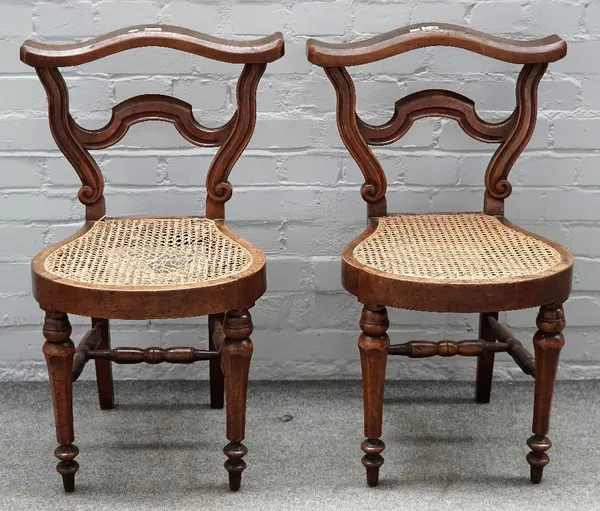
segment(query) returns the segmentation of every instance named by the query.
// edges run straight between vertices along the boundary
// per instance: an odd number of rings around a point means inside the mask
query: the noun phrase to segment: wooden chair
[[[550,462],[546,452],[552,445],[547,436],[554,383],[565,323],[562,303],[568,298],[571,288],[573,257],[564,247],[519,228],[504,218],[504,200],[511,194],[508,173],[533,134],[537,112],[537,87],[549,63],[566,56],[566,43],[556,35],[533,41],[512,41],[449,24],[432,23],[410,26],[359,42],[346,44],[330,44],[313,40],[307,42],[308,59],[325,70],[337,93],[337,123],[342,140],[364,175],[361,196],[367,203],[368,225],[364,233],[344,247],[342,255],[342,285],[364,305],[361,317],[359,344],[363,379],[365,439],[361,446],[369,486],[377,485],[385,444],[381,441],[384,382],[387,354],[417,358],[435,356],[477,356],[476,402],[489,403],[495,352],[508,352],[525,373],[535,377],[533,435],[526,442],[532,451],[527,455],[533,483],[541,482],[543,468]],[[456,120],[467,134],[479,141],[500,144],[486,169],[483,213],[404,215],[388,214],[386,204],[386,177],[380,164],[369,147],[391,144],[405,135],[416,119],[439,116]],[[394,116],[381,126],[368,125],[356,113],[355,86],[345,67],[374,62],[418,48],[440,45],[457,47],[499,60],[523,65],[516,87],[516,109],[506,120],[495,123],[483,121],[477,114],[471,99],[447,90],[426,90],[409,95],[396,102]],[[386,306],[423,311],[480,313],[479,339],[464,341],[414,341],[390,346]],[[497,322],[498,312],[540,306],[534,343],[535,359],[504,326]]]
[[[33,293],[45,313],[43,332],[46,341],[43,348],[48,367],[59,447],[54,452],[66,492],[73,491],[79,450],[73,443],[72,387],[88,360],[94,360],[101,409],[111,409],[114,403],[111,362],[128,364],[169,362],[183,364],[209,360],[211,408],[223,408],[225,391],[228,443],[224,449],[231,490],[239,490],[244,463],[245,413],[249,366],[253,348],[250,336],[253,328],[249,310],[266,289],[265,256],[260,250],[231,232],[224,221],[224,205],[233,193],[227,177],[253,135],[256,118],[256,89],[267,64],[280,58],[285,51],[281,33],[250,41],[225,40],[178,27],[157,25],[129,27],[79,44],[53,45],[27,40],[21,47],[21,61],[34,67],[47,93],[51,131],[57,145],[81,178],[82,186],[77,197],[86,207],[85,224],[76,234],[36,255],[32,263]],[[114,106],[111,120],[102,128],[90,131],[77,124],[69,113],[68,91],[58,68],[83,64],[129,49],[149,46],[166,47],[229,63],[244,64],[237,86],[237,110],[231,119],[221,128],[209,129],[196,122],[191,105],[176,98],[159,95],[139,95]],[[108,148],[122,139],[131,125],[148,120],[171,122],[185,139],[197,146],[219,148],[206,176],[206,217],[136,218],[106,218],[102,176],[88,150]],[[110,348],[109,319],[181,318],[208,314],[209,350],[190,347]],[[92,327],[75,349],[67,313],[91,317]]]

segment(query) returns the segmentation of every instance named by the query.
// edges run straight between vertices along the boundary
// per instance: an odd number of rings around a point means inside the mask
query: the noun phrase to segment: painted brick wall
[[[232,174],[235,191],[227,211],[235,230],[267,252],[269,291],[255,306],[253,378],[315,378],[356,377],[359,373],[357,347],[359,307],[354,299],[340,289],[339,258],[340,248],[362,230],[366,209],[359,196],[360,173],[343,148],[335,126],[333,90],[321,69],[312,67],[303,56],[306,36],[320,36],[329,40],[353,40],[413,22],[447,21],[514,37],[530,38],[558,31],[570,44],[567,59],[550,67],[540,87],[541,116],[530,145],[512,173],[514,192],[507,204],[507,216],[531,230],[568,245],[577,256],[575,290],[566,308],[568,328],[560,376],[564,378],[600,377],[600,154],[600,0],[544,1],[409,1],[369,2],[358,0],[300,2],[151,0],[145,1],[0,1],[0,379],[41,379],[46,375],[41,351],[41,313],[31,296],[28,262],[37,251],[71,233],[82,221],[83,210],[76,198],[77,177],[55,146],[48,129],[44,91],[32,71],[18,61],[18,46],[27,36],[58,41],[81,39],[129,24],[166,22],[225,36],[247,36],[283,30],[287,46],[285,59],[269,67],[260,87],[258,124],[252,144]],[[168,50],[140,49],[66,71],[75,119],[90,128],[106,123],[111,106],[138,93],[170,93],[193,103],[200,120],[216,127],[232,114],[238,66],[215,63]],[[190,215],[203,213],[205,170],[213,152],[192,148],[167,124],[136,125],[117,147],[96,153],[105,173],[107,205],[110,214]],[[470,140],[453,122],[431,119],[418,122],[402,142],[377,151],[389,175],[388,201],[392,212],[480,210],[485,166],[493,148]],[[360,113],[368,120],[386,121],[398,97],[423,88],[444,87],[473,96],[483,118],[498,119],[512,111],[517,67],[450,48],[425,49],[350,71],[357,81]],[[205,320],[114,322],[114,342],[121,345],[164,346],[206,342]],[[414,338],[473,338],[478,330],[474,314],[430,314],[393,310],[390,334],[394,342]],[[388,373],[390,378],[473,378],[475,360],[392,360]],[[206,377],[206,365],[115,368],[117,377]],[[535,311],[511,312],[505,319],[526,342],[532,337]],[[517,378],[519,371],[501,355],[497,364],[498,378]],[[75,340],[87,327],[82,318],[73,317]]]

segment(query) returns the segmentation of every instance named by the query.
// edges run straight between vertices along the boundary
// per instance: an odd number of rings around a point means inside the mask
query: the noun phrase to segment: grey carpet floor
[[[226,444],[224,411],[209,409],[207,383],[163,381],[139,382],[116,382],[117,407],[110,412],[98,409],[94,382],[79,382],[75,388],[76,445],[81,449],[75,494],[63,494],[52,451],[56,445],[47,383],[0,383],[0,510],[83,510],[335,510],[600,510],[600,456],[598,427],[600,423],[600,381],[558,382],[551,434],[554,445],[550,452],[552,460],[539,486],[529,484],[525,439],[530,435],[532,384],[495,384],[490,405],[477,405],[472,401],[473,384],[444,382],[387,382],[384,418],[385,459],[379,488],[367,488],[359,447],[362,437],[362,402],[359,382],[250,382],[246,444],[249,448],[240,492],[229,493],[221,448]]]

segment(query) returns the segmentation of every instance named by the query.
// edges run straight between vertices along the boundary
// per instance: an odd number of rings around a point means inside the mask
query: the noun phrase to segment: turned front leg
[[[549,429],[549,423],[551,412],[551,406],[560,351],[565,342],[562,332],[565,326],[564,312],[561,304],[541,306],[536,321],[538,329],[533,339],[535,352],[535,390],[533,420],[532,430],[534,434],[527,441],[528,446],[532,449],[526,458],[531,467],[531,481],[536,484],[541,482],[544,467],[551,461],[546,451],[553,445],[547,436]]]
[[[250,338],[253,328],[250,314],[247,309],[242,310],[232,310],[225,315],[223,327],[225,338],[221,349],[225,387],[227,431],[228,444],[224,448],[224,453],[229,458],[225,463],[225,467],[229,474],[229,481],[230,489],[234,491],[239,490],[241,483],[241,475],[246,466],[243,458],[247,452],[247,448],[242,442],[245,436],[246,405],[249,369],[253,348]]]
[[[78,448],[73,444],[74,438],[72,403],[72,372],[75,347],[70,337],[71,331],[71,326],[65,313],[53,311],[46,311],[43,329],[43,334],[46,340],[43,347],[43,352],[47,362],[55,420],[57,440],[59,444],[53,454],[58,458],[57,471],[61,474],[65,491],[70,492],[74,491],[74,478],[79,466],[75,459],[79,452]]]
[[[389,338],[386,333],[389,323],[385,307],[374,306],[370,307],[365,305],[362,311],[360,325],[362,332],[359,338],[358,344],[360,352],[363,384],[364,414],[364,432],[367,439],[361,443],[361,449],[366,453],[361,460],[366,469],[368,486],[374,486],[378,485],[379,469],[385,461],[381,454],[385,448],[385,443],[379,439],[382,433],[383,401],[386,364],[389,345]]]

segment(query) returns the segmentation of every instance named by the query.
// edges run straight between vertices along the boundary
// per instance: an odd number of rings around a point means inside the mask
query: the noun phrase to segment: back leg
[[[475,398],[477,403],[489,403],[490,401],[493,372],[494,362],[494,353],[487,353],[479,356],[478,357],[476,379],[476,393]],[[495,342],[493,334],[489,325],[488,318],[498,319],[498,312],[491,313],[481,313],[479,320],[479,338],[489,342]]]
[[[114,406],[114,394],[112,370],[112,362],[108,360],[100,360],[95,360],[96,375],[99,399],[101,409],[112,409]],[[102,328],[101,340],[97,348],[99,350],[108,350],[111,348],[110,335],[110,327],[108,319],[92,318],[92,327],[100,324]]]
[[[211,359],[209,363],[210,389],[210,398],[211,408],[216,409],[223,409],[224,405],[224,376],[221,364],[221,359]],[[216,322],[223,324],[224,318],[224,313],[208,315],[209,350],[215,350],[216,346],[214,342],[215,324]]]

